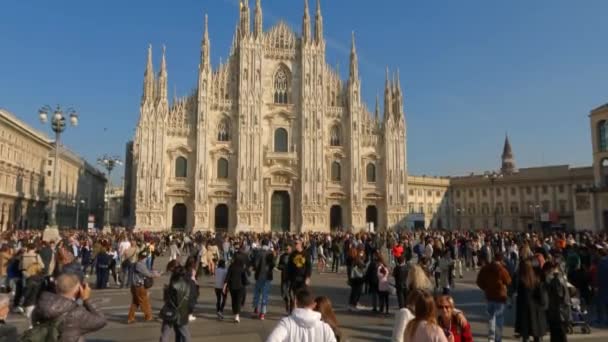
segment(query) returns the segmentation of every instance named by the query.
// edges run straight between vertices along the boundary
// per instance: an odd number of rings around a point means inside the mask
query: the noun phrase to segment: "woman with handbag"
[[[148,289],[152,286],[152,278],[158,277],[158,273],[149,271],[146,265],[145,261],[148,255],[147,251],[143,251],[138,254],[138,262],[136,263],[134,268],[133,283],[131,287],[132,302],[129,311],[127,324],[131,324],[135,322],[135,312],[140,307],[144,314],[144,320],[149,321],[153,320],[148,293]]]
[[[162,320],[162,322],[160,342],[169,342],[170,330],[174,330],[175,342],[189,342],[191,337],[188,325],[189,317],[193,312],[198,298],[198,288],[195,282],[191,278],[190,272],[182,266],[178,266],[173,269],[169,284],[165,287],[163,299],[164,304],[160,311],[159,316]]]
[[[351,290],[349,298],[349,311],[355,311],[359,310],[358,304],[361,296],[369,263],[365,263],[365,254],[362,248],[358,248],[358,252],[353,259],[350,280],[350,284]]]

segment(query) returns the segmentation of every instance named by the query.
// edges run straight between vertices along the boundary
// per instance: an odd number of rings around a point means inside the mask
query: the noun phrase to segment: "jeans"
[[[254,309],[257,309],[260,314],[266,314],[268,301],[269,292],[270,290],[271,282],[267,280],[258,280],[255,284],[253,296],[253,305]],[[261,305],[260,302],[260,295],[261,297]],[[260,304],[260,306],[257,305]]]
[[[175,335],[175,342],[191,342],[191,335],[189,330],[188,325],[170,325],[169,323],[163,322],[161,327],[161,331],[160,342],[166,342],[170,341],[169,339],[171,330],[173,330]]]
[[[150,256],[149,255],[146,259],[146,265],[148,270],[152,270],[152,257]]]
[[[489,326],[488,333],[488,337],[489,341],[500,342],[502,341],[502,332],[504,321],[504,317],[505,303],[488,301],[487,306],[488,320]]]

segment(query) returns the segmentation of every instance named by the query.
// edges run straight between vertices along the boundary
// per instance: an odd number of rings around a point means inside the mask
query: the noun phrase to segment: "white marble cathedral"
[[[362,228],[372,221],[377,230],[401,224],[406,216],[407,191],[406,132],[402,93],[398,77],[391,80],[387,70],[382,119],[377,99],[375,112],[371,113],[361,101],[361,85],[354,36],[351,48],[349,78],[345,82],[326,62],[321,9],[318,0],[313,31],[306,0],[300,37],[282,21],[267,31],[263,30],[261,0],[256,0],[252,30],[248,0],[243,0],[229,58],[214,71],[210,62],[210,43],[206,17],[202,43],[197,87],[191,95],[169,102],[167,96],[167,66],[164,49],[159,74],[154,76],[151,48],[148,53],[139,121],[133,145],[132,198],[135,229],[147,230],[175,229],[229,231],[326,231],[337,228]]]

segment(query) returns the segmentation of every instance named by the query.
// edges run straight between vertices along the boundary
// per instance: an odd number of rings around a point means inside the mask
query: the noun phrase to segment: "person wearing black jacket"
[[[281,271],[281,297],[283,298],[285,305],[285,309],[288,314],[290,311],[290,304],[289,287],[290,289],[287,270],[288,266],[289,258],[292,252],[292,248],[290,244],[286,244],[285,248],[285,252],[280,256],[277,268]]]
[[[309,256],[304,252],[301,240],[295,240],[295,251],[290,254],[287,267],[287,273],[290,290],[290,313],[293,309],[295,304],[294,301],[295,297],[294,296],[295,292],[300,289],[310,285],[310,280],[312,269],[312,263]]]
[[[242,297],[246,289],[244,283],[245,270],[246,266],[243,262],[243,259],[236,257],[228,268],[224,286],[224,294],[226,294],[229,290],[231,298],[232,311],[234,315],[235,324],[240,322],[240,314],[242,303]]]
[[[399,309],[405,308],[405,300],[407,296],[407,282],[408,269],[405,259],[402,255],[397,258],[397,264],[393,270],[393,276],[395,280],[395,286]]]
[[[163,299],[165,303],[160,316],[163,321],[161,328],[161,333],[160,342],[169,342],[170,330],[174,331],[176,342],[190,341],[191,335],[188,327],[189,317],[194,311],[198,297],[198,287],[192,279],[188,270],[182,266],[178,266],[172,272],[169,285],[165,287]],[[163,312],[171,312],[175,314],[174,319],[170,322],[167,317],[163,317]]]
[[[375,314],[377,312],[379,292],[379,288],[378,267],[378,253],[376,250],[374,254],[370,258],[370,259],[365,278],[367,282],[368,286],[368,292],[371,296],[372,302],[372,310]]]
[[[259,319],[264,321],[267,308],[268,300],[268,296],[270,291],[270,287],[273,279],[274,257],[273,253],[269,248],[269,243],[266,239],[262,241],[262,247],[256,254],[253,262],[254,274],[256,281],[253,296],[253,302],[254,314],[259,314]]]

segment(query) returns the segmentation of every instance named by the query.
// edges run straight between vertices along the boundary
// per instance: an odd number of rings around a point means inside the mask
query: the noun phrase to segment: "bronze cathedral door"
[[[287,191],[275,191],[271,198],[271,230],[279,232],[285,232],[289,231],[290,227],[290,197]]]

